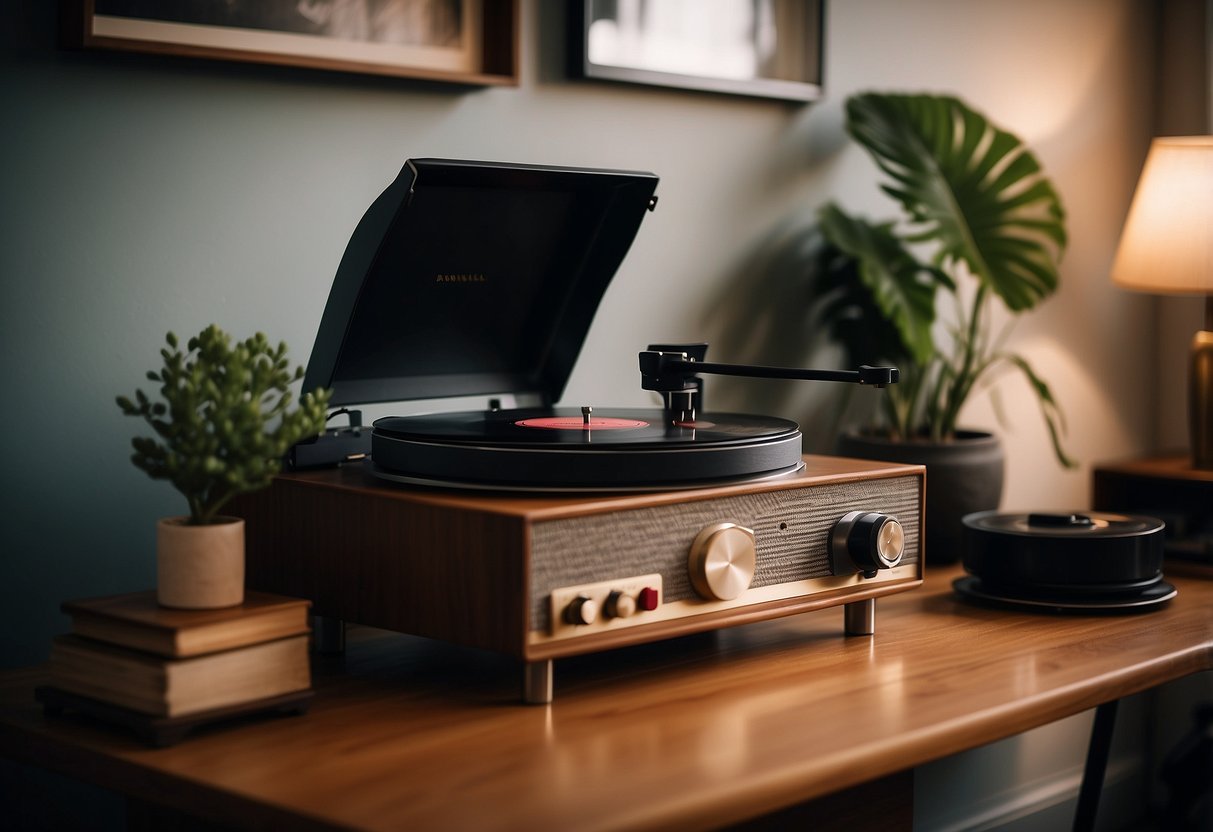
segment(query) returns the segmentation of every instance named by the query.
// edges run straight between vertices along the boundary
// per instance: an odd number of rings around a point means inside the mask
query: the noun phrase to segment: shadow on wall
[[[851,143],[845,129],[844,99],[815,101],[788,124],[781,137],[760,162],[759,174],[748,183],[767,198],[782,201],[790,196],[793,207],[743,252],[729,270],[730,276],[706,305],[699,329],[711,345],[707,360],[762,365],[840,369],[845,356],[814,321],[816,301],[808,286],[822,239],[817,227],[817,208],[837,190],[841,155]],[[880,391],[851,384],[714,377],[707,383],[707,411],[733,411],[778,416],[799,422],[802,428],[805,453],[834,453],[835,437],[844,425],[872,420]]]
[[[809,278],[823,241],[813,211],[803,211],[787,218],[754,244],[735,269],[735,276],[708,304],[711,316],[704,327],[711,345],[708,360],[771,366],[855,369],[841,366],[842,354],[815,323],[815,299],[810,291]],[[863,420],[874,412],[878,391],[850,384],[748,379],[714,376],[708,384],[707,411],[737,411],[789,418],[801,423],[806,453],[828,453],[834,450],[835,437],[844,425]]]

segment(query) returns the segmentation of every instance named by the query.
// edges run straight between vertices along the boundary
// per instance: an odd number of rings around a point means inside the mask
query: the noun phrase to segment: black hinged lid
[[[656,176],[647,173],[432,159],[408,160],[394,182],[374,201],[354,231],[338,269],[307,368],[303,389],[334,387],[332,404],[368,403],[498,393],[540,393],[553,402],[561,395],[604,292],[631,244],[646,210],[655,205]]]

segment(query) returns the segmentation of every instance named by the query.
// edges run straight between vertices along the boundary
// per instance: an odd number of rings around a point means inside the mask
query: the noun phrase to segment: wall
[[[1111,288],[1106,273],[1151,129],[1154,11],[1148,0],[918,0],[838,0],[829,7],[826,56],[827,98],[812,106],[567,81],[562,72],[560,5],[523,0],[521,85],[516,89],[465,90],[397,81],[175,59],[56,51],[53,4],[22,0],[4,34],[0,86],[6,183],[0,195],[0,364],[9,428],[0,439],[4,462],[0,653],[5,666],[39,661],[65,621],[56,608],[62,599],[151,586],[154,518],[184,509],[167,485],[149,482],[127,462],[129,438],[138,426],[119,414],[112,397],[132,391],[155,361],[165,330],[191,334],[213,320],[239,335],[262,329],[306,358],[341,251],[362,212],[407,157],[428,155],[648,169],[662,176],[660,209],[649,217],[597,316],[565,397],[570,404],[647,405],[634,370],[635,351],[651,340],[708,338],[719,360],[801,353],[812,338],[795,314],[795,288],[762,267],[772,248],[828,198],[873,214],[887,212],[872,164],[842,134],[842,101],[851,92],[869,88],[955,92],[1031,143],[1061,192],[1069,215],[1071,239],[1058,295],[1015,326],[1009,345],[1027,354],[1053,386],[1071,425],[1067,445],[1083,466],[1069,473],[1055,465],[1039,415],[1022,379],[999,382],[1008,450],[1006,508],[1086,506],[1090,464],[1149,449],[1155,422],[1148,398],[1153,356],[1138,346],[1156,334],[1152,302]],[[828,449],[833,432],[825,395],[809,388],[758,390],[749,382],[722,382],[713,389],[719,406],[771,411],[803,422],[809,450]],[[997,427],[994,402],[984,395],[965,414],[967,425]],[[942,791],[924,805],[948,803]]]
[[[1213,48],[1213,4],[1206,0],[1168,0],[1162,6],[1160,41],[1167,46],[1159,52],[1155,131],[1157,136],[1197,135],[1213,132],[1213,62],[1209,59]],[[1155,445],[1161,449],[1181,449],[1189,446],[1188,379],[1192,334],[1204,327],[1204,306],[1201,298],[1188,296],[1156,297],[1159,334],[1153,395],[1156,399]]]

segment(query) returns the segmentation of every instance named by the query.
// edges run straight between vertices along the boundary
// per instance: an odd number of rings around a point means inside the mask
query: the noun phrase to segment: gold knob
[[[719,600],[731,600],[740,596],[749,586],[754,574],[756,563],[756,547],[754,531],[732,523],[720,522],[703,528],[692,542],[688,563],[690,578],[694,588],[703,598]]]
[[[904,553],[905,539],[904,528],[895,518],[889,518],[888,522],[882,524],[877,536],[876,547],[876,556],[881,565],[885,568],[890,568],[899,564]]]

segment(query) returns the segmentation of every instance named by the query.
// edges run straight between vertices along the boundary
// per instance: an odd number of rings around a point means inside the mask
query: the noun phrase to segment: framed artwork
[[[822,41],[824,0],[577,0],[571,6],[569,42],[570,71],[574,76],[808,102],[820,97],[822,80]]]
[[[475,84],[517,84],[517,0],[63,0],[61,15],[62,38],[69,47],[111,49],[274,64]]]

